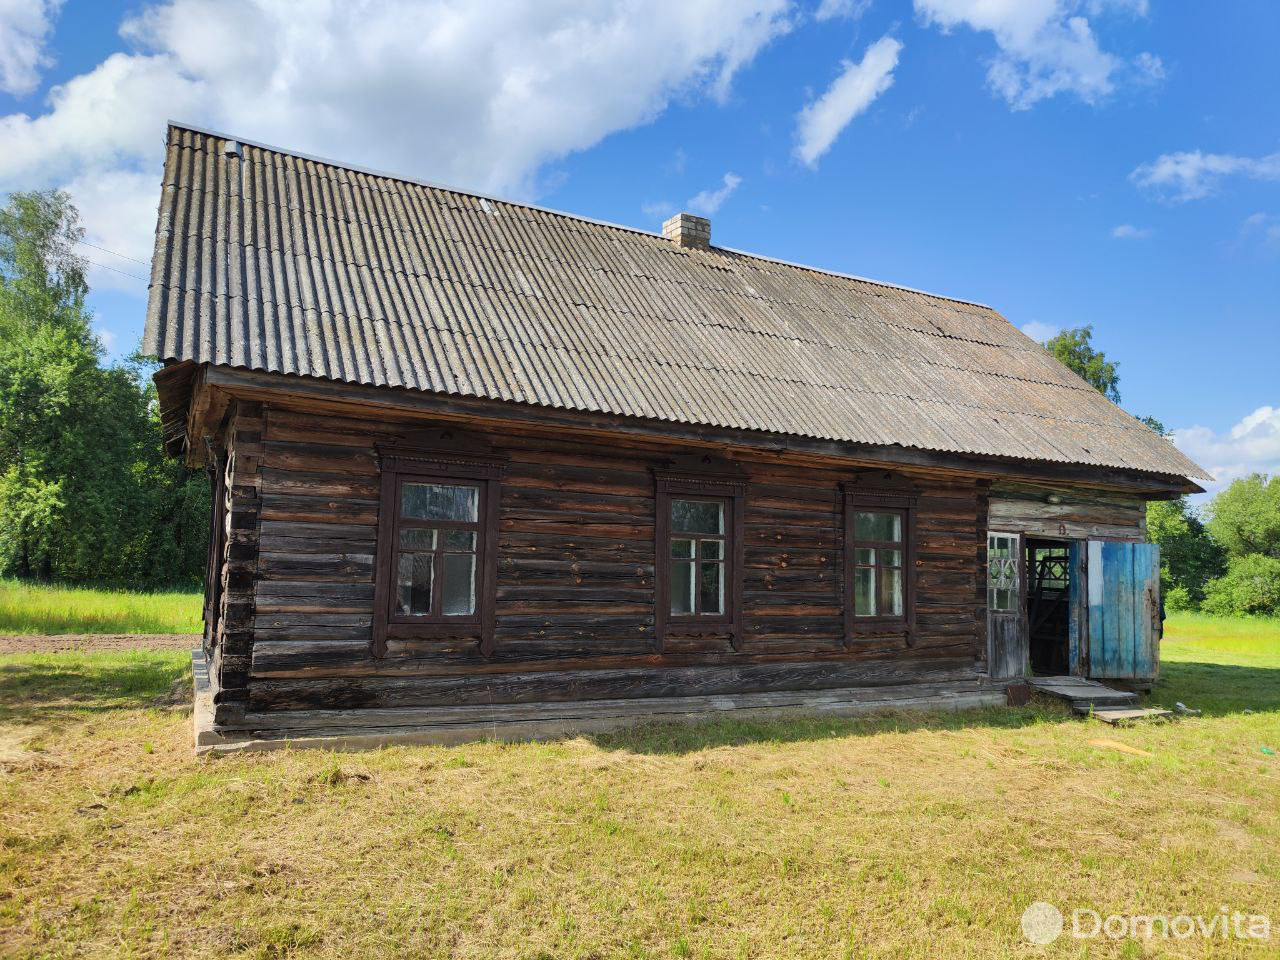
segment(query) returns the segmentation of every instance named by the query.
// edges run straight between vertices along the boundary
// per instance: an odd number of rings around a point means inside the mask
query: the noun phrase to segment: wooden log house
[[[156,376],[169,453],[209,469],[214,485],[203,648],[197,655],[197,748],[225,750],[290,742],[349,745],[535,736],[715,710],[862,710],[896,705],[950,708],[1003,701],[1008,681],[1036,672],[1148,682],[1156,675],[1159,600],[1156,549],[1145,543],[1144,502],[1194,491],[1205,473],[1166,441],[1099,395],[989,307],[712,246],[708,221],[680,213],[655,234],[350,167],[175,124],[169,129],[144,347],[165,363]]]

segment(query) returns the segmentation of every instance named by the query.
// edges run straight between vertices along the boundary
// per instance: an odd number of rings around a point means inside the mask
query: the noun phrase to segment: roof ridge
[[[660,233],[524,201],[520,201],[442,183],[363,166],[243,138],[236,135],[169,118],[167,126],[202,135],[219,138],[283,155],[349,171],[444,191],[474,198],[538,211],[556,216],[658,239],[665,239]],[[981,302],[935,293],[904,285],[787,260],[758,253],[712,244],[713,249],[814,273],[860,282],[949,302],[986,309],[1005,320],[992,306]]]

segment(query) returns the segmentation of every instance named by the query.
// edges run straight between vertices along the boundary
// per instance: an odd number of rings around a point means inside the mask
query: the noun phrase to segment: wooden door
[[[1072,541],[1069,546],[1069,601],[1070,609],[1069,632],[1069,673],[1074,676],[1087,677],[1087,642],[1088,602],[1085,580],[1087,541]]]
[[[1089,617],[1088,675],[1092,677],[1147,680],[1156,678],[1158,670],[1158,646],[1160,630],[1159,595],[1159,546],[1153,544],[1089,541],[1086,573]]]
[[[993,531],[988,534],[987,562],[988,566],[988,605],[989,673],[993,679],[1008,679],[1026,676],[1029,671],[1029,653],[1022,587],[1023,580],[1021,540],[1019,534]]]

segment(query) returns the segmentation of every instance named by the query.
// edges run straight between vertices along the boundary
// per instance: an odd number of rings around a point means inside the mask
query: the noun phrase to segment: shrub
[[[1205,587],[1206,598],[1201,608],[1212,614],[1232,616],[1251,615],[1280,615],[1280,559],[1259,554],[1252,554],[1230,560],[1226,575],[1210,581]]]
[[[1190,591],[1184,586],[1176,586],[1167,590],[1164,594],[1166,611],[1177,612],[1194,610],[1196,605]]]

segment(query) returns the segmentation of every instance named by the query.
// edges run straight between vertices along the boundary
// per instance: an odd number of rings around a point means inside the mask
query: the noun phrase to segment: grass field
[[[0,634],[147,634],[198,633],[201,629],[201,594],[193,592],[167,592],[145,593],[30,584],[7,579],[0,581]]]
[[[1071,940],[1037,948],[1023,940],[1018,919],[1032,900],[1109,913],[1219,916],[1221,907],[1280,918],[1280,754],[1280,702],[1280,644],[1247,626],[1207,625],[1202,633],[1178,620],[1163,650],[1164,676],[1154,698],[1205,707],[1205,716],[1118,730],[1071,716],[1051,702],[953,715],[659,726],[542,744],[396,748],[362,754],[286,753],[195,759],[188,715],[150,706],[188,667],[180,653],[59,654],[0,658],[0,951],[5,956],[236,957],[834,957],[1252,957],[1280,955],[1280,929],[1268,944],[1230,939]],[[1135,755],[1089,743],[1101,737],[1145,752]]]

